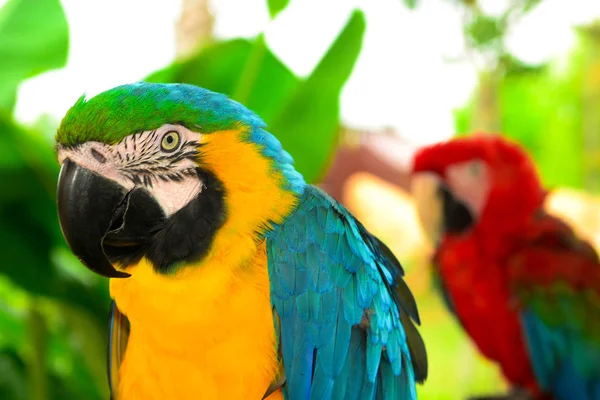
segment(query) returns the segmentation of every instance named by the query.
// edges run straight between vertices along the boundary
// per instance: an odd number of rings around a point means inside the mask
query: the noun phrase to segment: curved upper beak
[[[118,278],[131,276],[126,273],[115,269],[104,251],[102,243],[103,239],[113,222],[115,212],[119,205],[127,196],[128,190],[121,185],[75,163],[67,158],[62,165],[58,181],[58,212],[61,229],[66,240],[73,253],[90,269],[99,274],[107,277]]]
[[[437,174],[428,172],[421,172],[413,175],[411,179],[411,192],[415,200],[417,211],[421,226],[426,236],[434,246],[437,246],[442,234],[444,222],[443,209],[444,211],[443,199],[440,192],[440,188],[443,183],[441,179]]]

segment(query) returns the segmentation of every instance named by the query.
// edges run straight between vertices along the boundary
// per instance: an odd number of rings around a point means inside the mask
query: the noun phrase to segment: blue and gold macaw
[[[110,278],[110,291],[113,302],[110,326],[109,373],[113,400],[146,399],[416,399],[415,382],[422,382],[428,373],[425,346],[413,322],[420,322],[415,300],[402,278],[403,270],[391,251],[335,200],[306,182],[294,168],[292,158],[254,113],[223,95],[190,85],[138,83],[116,87],[87,100],[82,96],[63,118],[56,137],[61,172],[58,184],[58,209],[62,231],[71,249],[89,269]]]

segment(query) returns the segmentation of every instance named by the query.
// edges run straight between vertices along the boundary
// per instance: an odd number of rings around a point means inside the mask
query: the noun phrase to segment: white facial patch
[[[110,146],[99,142],[88,142],[71,149],[59,149],[58,158],[61,166],[66,158],[67,158],[79,165],[95,172],[120,184],[130,190],[135,186],[133,182],[125,178],[119,170],[119,165],[115,161],[113,151]]]
[[[483,160],[477,159],[467,161],[451,165],[446,169],[446,180],[450,189],[455,197],[466,205],[471,211],[476,219],[480,217],[487,202],[491,187],[489,167]]]
[[[59,149],[58,158],[61,165],[67,157],[77,164],[116,182],[129,190],[135,187],[143,187],[151,194],[161,206],[168,217],[186,205],[201,192],[204,184],[196,172],[197,162],[201,140],[201,134],[190,130],[180,125],[166,124],[155,130],[142,132],[130,135],[117,144],[111,146],[98,142],[87,142],[74,147],[64,147]]]
[[[185,206],[198,195],[202,190],[205,184],[196,176],[194,177],[186,177],[182,182],[168,181],[166,182],[160,181],[149,190],[163,209],[168,217],[169,216]]]

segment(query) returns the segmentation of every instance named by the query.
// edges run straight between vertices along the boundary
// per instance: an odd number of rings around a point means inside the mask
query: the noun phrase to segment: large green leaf
[[[299,81],[289,69],[279,61],[266,46],[262,34],[254,40],[238,39],[212,44],[186,59],[173,64],[148,76],[145,80],[152,82],[178,82],[194,84],[214,91],[226,94],[236,100],[241,102],[261,116],[268,123],[289,94],[295,88]]]
[[[231,94],[232,98],[244,104],[261,116],[267,125],[271,126],[274,118],[281,112],[282,106],[288,102],[290,97],[301,82],[266,46],[262,33],[253,43],[252,50],[241,73],[234,92]]]
[[[270,125],[270,130],[278,136],[284,146],[296,160],[296,166],[309,182],[316,182],[322,178],[324,167],[329,161],[337,144],[339,124],[339,97],[344,84],[349,77],[360,52],[366,23],[363,12],[355,11],[344,28],[308,79],[299,85],[290,101],[273,120]]]
[[[267,0],[269,11],[271,18],[275,18],[277,14],[287,7],[289,0]]]
[[[23,80],[45,71],[64,66],[67,59],[69,40],[67,21],[59,0],[9,0],[0,10],[0,60],[4,60],[0,65],[0,110],[12,110],[15,101],[17,85]]]
[[[149,82],[174,82],[194,84],[211,90],[230,95],[234,91],[241,72],[252,50],[252,42],[245,39],[235,39],[229,41],[213,43],[188,57],[154,73],[144,79]]]
[[[418,4],[418,1],[416,0],[403,0],[406,7],[407,7],[412,10],[416,8]]]

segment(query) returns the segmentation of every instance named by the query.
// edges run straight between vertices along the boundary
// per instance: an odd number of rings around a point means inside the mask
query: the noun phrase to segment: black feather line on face
[[[193,170],[195,174],[203,184],[204,189],[184,207],[167,218],[163,217],[149,224],[146,233],[147,237],[141,238],[141,244],[134,247],[116,247],[104,248],[112,263],[119,263],[125,267],[136,264],[145,256],[152,264],[156,271],[163,274],[173,273],[178,264],[199,262],[207,255],[216,234],[226,220],[225,191],[222,184],[213,173],[198,168]],[[112,240],[118,240],[118,236],[113,236]],[[125,222],[128,214],[124,214]]]
[[[156,149],[154,139],[158,136],[155,130],[153,133],[142,137],[140,154],[130,153],[125,154],[125,163],[120,168],[126,177],[136,185],[142,185],[146,187],[153,187],[153,181],[157,181],[161,180],[165,182],[171,181],[180,182],[187,176],[196,176],[195,169],[190,169],[193,173],[188,170],[179,170],[175,169],[178,163],[187,160],[197,161],[200,154],[199,148],[203,145],[197,141],[193,140],[183,143],[177,152],[170,154],[165,154]],[[137,134],[125,139],[123,142],[127,147],[127,139],[131,139],[134,143],[133,147],[136,148],[136,142],[141,136]],[[120,161],[123,162],[121,154],[117,152]]]

